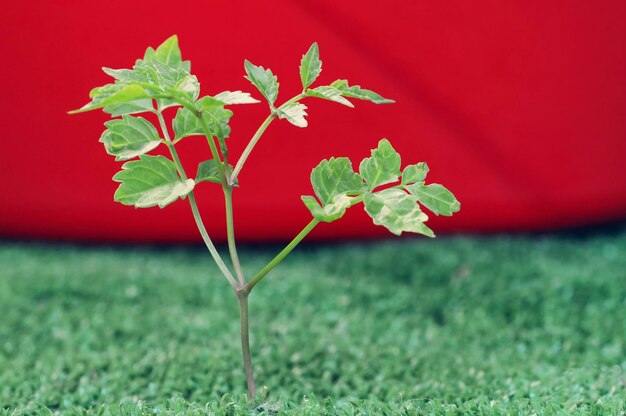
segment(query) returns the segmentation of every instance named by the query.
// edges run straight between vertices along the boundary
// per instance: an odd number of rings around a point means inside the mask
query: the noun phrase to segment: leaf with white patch
[[[306,110],[307,108],[303,103],[294,102],[286,105],[282,107],[277,110],[277,114],[280,119],[285,119],[295,126],[300,127],[305,127],[309,124],[305,118],[307,115]]]
[[[138,59],[132,69],[115,69],[104,67],[103,71],[116,79],[115,83],[96,88],[90,94],[92,101],[81,108],[70,112],[74,113],[93,110],[104,107],[105,111],[113,115],[130,114],[152,110],[145,99],[156,99],[161,109],[181,104],[176,103],[177,97],[195,101],[199,94],[199,84],[197,78],[189,73],[190,67],[189,61],[182,61],[177,37],[173,35],[155,49],[151,48],[147,49],[143,59]]]
[[[259,103],[260,101],[255,99],[249,95],[250,93],[245,92],[239,91],[225,91],[218,94],[213,97],[217,100],[221,101],[224,105],[245,104],[250,104]]]
[[[128,160],[151,151],[158,146],[161,142],[158,132],[154,126],[148,121],[141,117],[124,116],[122,119],[116,119],[105,123],[107,130],[104,131],[99,141],[103,143],[108,154],[116,156],[116,161]]]
[[[351,161],[347,158],[342,157],[338,158],[331,158],[327,160],[323,160],[318,166],[314,168],[311,174],[311,182],[315,192],[323,205],[330,204],[337,195],[344,194],[356,195],[364,191],[364,185],[360,176],[353,171]]]
[[[330,203],[326,204],[322,207],[313,196],[302,196],[301,198],[305,205],[310,211],[313,217],[324,222],[332,222],[342,217],[346,211],[352,204],[352,200],[355,199],[343,194],[339,194],[334,197]]]
[[[328,86],[321,86],[314,89],[310,89],[306,91],[306,95],[309,96],[329,100],[349,107],[354,108],[354,106],[350,101],[343,97],[341,92],[335,88]]]
[[[353,86],[349,86],[347,80],[337,80],[331,84],[331,88],[332,87],[340,91],[344,97],[353,98],[370,101],[376,104],[386,104],[393,103],[396,101],[389,99],[385,98],[371,90],[363,89],[358,85]]]
[[[434,232],[423,223],[428,220],[428,216],[422,212],[413,197],[409,196],[406,192],[396,188],[390,188],[374,193],[369,192],[364,194],[364,200],[365,210],[373,220],[374,224],[381,225],[385,227],[394,234],[399,235],[403,232],[412,232],[422,234],[430,237],[434,237]]]
[[[183,180],[178,176],[175,164],[170,160],[162,156],[150,156],[142,155],[139,160],[131,161],[124,164],[121,170],[112,179],[120,184],[114,196],[114,200],[125,205],[131,205],[137,208],[144,208],[156,206],[163,208],[179,198],[184,197],[193,190],[195,184],[193,179]]]
[[[193,75],[187,75],[181,79],[174,85],[173,89],[176,91],[186,95],[188,99],[194,100],[198,98],[200,91],[200,86],[197,77]]]
[[[406,185],[422,181],[426,178],[429,168],[425,162],[421,162],[416,164],[406,166],[402,173],[402,184]]]

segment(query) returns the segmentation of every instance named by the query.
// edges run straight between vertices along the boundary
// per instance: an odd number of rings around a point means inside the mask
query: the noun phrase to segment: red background
[[[298,196],[311,193],[309,172],[322,158],[347,155],[359,162],[382,137],[388,137],[408,164],[424,160],[431,166],[430,180],[448,185],[462,203],[462,211],[451,218],[432,218],[429,225],[437,231],[533,230],[594,223],[626,217],[626,1],[378,1],[275,1],[253,2],[221,1],[115,1],[99,2],[61,1],[6,2],[0,15],[2,95],[1,112],[2,154],[0,164],[0,236],[122,241],[182,241],[199,240],[187,203],[180,201],[163,210],[156,208],[137,210],[114,203],[112,198],[116,185],[110,179],[120,167],[97,142],[108,116],[97,112],[70,117],[65,112],[86,103],[89,89],[110,81],[99,67],[130,67],[148,46],[156,46],[173,33],[178,34],[184,59],[189,59],[205,94],[241,89],[260,96],[243,77],[243,58],[272,69],[280,79],[280,103],[299,92],[298,60],[313,41],[318,41],[323,62],[320,84],[343,78],[397,100],[395,105],[379,106],[355,100],[355,110],[322,100],[307,100],[310,127],[301,130],[283,121],[273,123],[244,168],[235,197],[236,232],[246,241],[285,239],[295,234],[311,218]],[[357,237],[387,235],[386,230],[374,226],[360,208],[354,208],[339,222],[318,227],[313,237]],[[234,106],[230,153],[238,156],[266,114],[266,105]],[[220,187],[198,186],[198,199],[210,233],[220,240],[224,238],[223,205]],[[208,157],[206,145],[201,139],[187,139],[180,143],[183,161],[193,173],[197,162]]]

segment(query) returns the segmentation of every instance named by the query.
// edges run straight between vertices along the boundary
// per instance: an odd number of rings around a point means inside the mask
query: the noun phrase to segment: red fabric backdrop
[[[173,33],[178,33],[184,58],[189,59],[206,95],[237,88],[260,96],[243,77],[243,58],[271,68],[280,78],[280,102],[299,92],[298,64],[301,56],[313,41],[318,41],[324,66],[320,82],[344,78],[397,100],[397,105],[379,106],[357,100],[355,110],[329,102],[309,100],[309,127],[301,130],[284,122],[273,123],[245,167],[235,196],[237,236],[249,241],[287,239],[308,222],[309,214],[298,196],[310,193],[309,172],[322,158],[347,155],[360,161],[381,138],[387,136],[408,162],[427,161],[431,168],[430,179],[447,185],[462,202],[462,211],[452,218],[433,218],[429,224],[436,231],[480,231],[541,229],[593,223],[626,217],[626,1],[400,1],[394,0],[324,1],[204,2],[129,1],[84,2],[64,0],[4,3],[0,21],[0,72],[2,76],[0,236],[101,240],[186,241],[198,239],[187,203],[179,201],[166,209],[137,210],[113,203],[114,184],[110,179],[121,165],[107,155],[98,140],[107,116],[99,112],[70,117],[64,112],[84,104],[91,87],[109,82],[99,67],[130,67],[148,45],[155,46]],[[374,226],[360,208],[354,208],[338,223],[317,227],[314,238],[388,235],[385,229]],[[230,145],[232,155],[238,155],[266,114],[266,105],[234,107]],[[220,241],[224,236],[222,192],[203,183],[198,198],[210,232]],[[206,157],[206,144],[197,138],[181,142],[182,159],[191,166]]]

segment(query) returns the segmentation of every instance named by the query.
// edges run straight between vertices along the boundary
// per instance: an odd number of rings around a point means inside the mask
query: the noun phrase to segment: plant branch
[[[276,112],[288,104],[295,102],[305,97],[305,94],[299,94],[281,105],[278,109],[273,111],[264,121],[255,133],[244,150],[237,163],[232,173],[228,179],[230,185],[234,184],[247,159],[255,146],[267,128],[277,116]]]
[[[221,173],[224,174],[224,168],[212,135],[209,129],[207,124],[202,115],[203,114],[197,112],[193,112],[200,121],[203,130],[211,151],[213,157],[215,161],[220,162],[218,165]]]
[[[267,128],[276,117],[276,113],[273,113],[268,116],[255,133],[241,155],[232,173],[228,179],[229,184],[234,184],[237,177],[243,166],[256,144],[259,140]]]
[[[194,218],[203,240],[214,260],[222,272],[233,288],[237,288],[237,282],[219,254],[208,234],[199,212],[193,191],[191,191],[188,196]],[[174,145],[171,140],[164,118],[160,109],[156,111],[158,120],[169,150],[175,163],[180,176],[183,180],[187,180],[187,176]]]
[[[279,264],[315,227],[321,221],[314,218],[277,256],[260,271],[246,284],[245,289],[249,293],[258,282],[264,278],[266,274]],[[350,207],[362,202],[363,202],[363,195],[358,195],[351,200]]]
[[[260,271],[248,282],[245,288],[248,293],[252,290],[257,283],[275,267],[298,245],[320,221],[317,219],[313,219],[285,248]]]
[[[232,196],[233,188],[228,185],[224,185],[223,188],[225,198],[226,214],[227,236],[229,251],[234,268],[241,287],[245,286],[245,281],[236,246],[234,232],[234,225],[232,201]]]
[[[194,218],[198,229],[208,249],[214,260],[232,287],[236,289],[238,285],[236,280],[230,271],[217,251],[206,230],[199,212],[193,191],[188,194],[189,200]]]

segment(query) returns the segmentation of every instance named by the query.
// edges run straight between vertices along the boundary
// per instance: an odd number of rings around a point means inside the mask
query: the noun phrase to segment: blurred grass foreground
[[[302,247],[267,277],[251,297],[252,350],[258,384],[268,386],[266,400],[259,399],[251,411],[246,402],[238,335],[238,311],[235,298],[206,253],[198,247],[131,248],[61,246],[7,242],[0,245],[0,415],[82,415],[395,414],[402,415],[521,414],[575,414],[624,415],[626,401],[626,230],[612,233],[582,236],[550,235],[519,237],[458,237]],[[248,272],[253,272],[276,252],[276,246],[244,249],[241,254]]]

